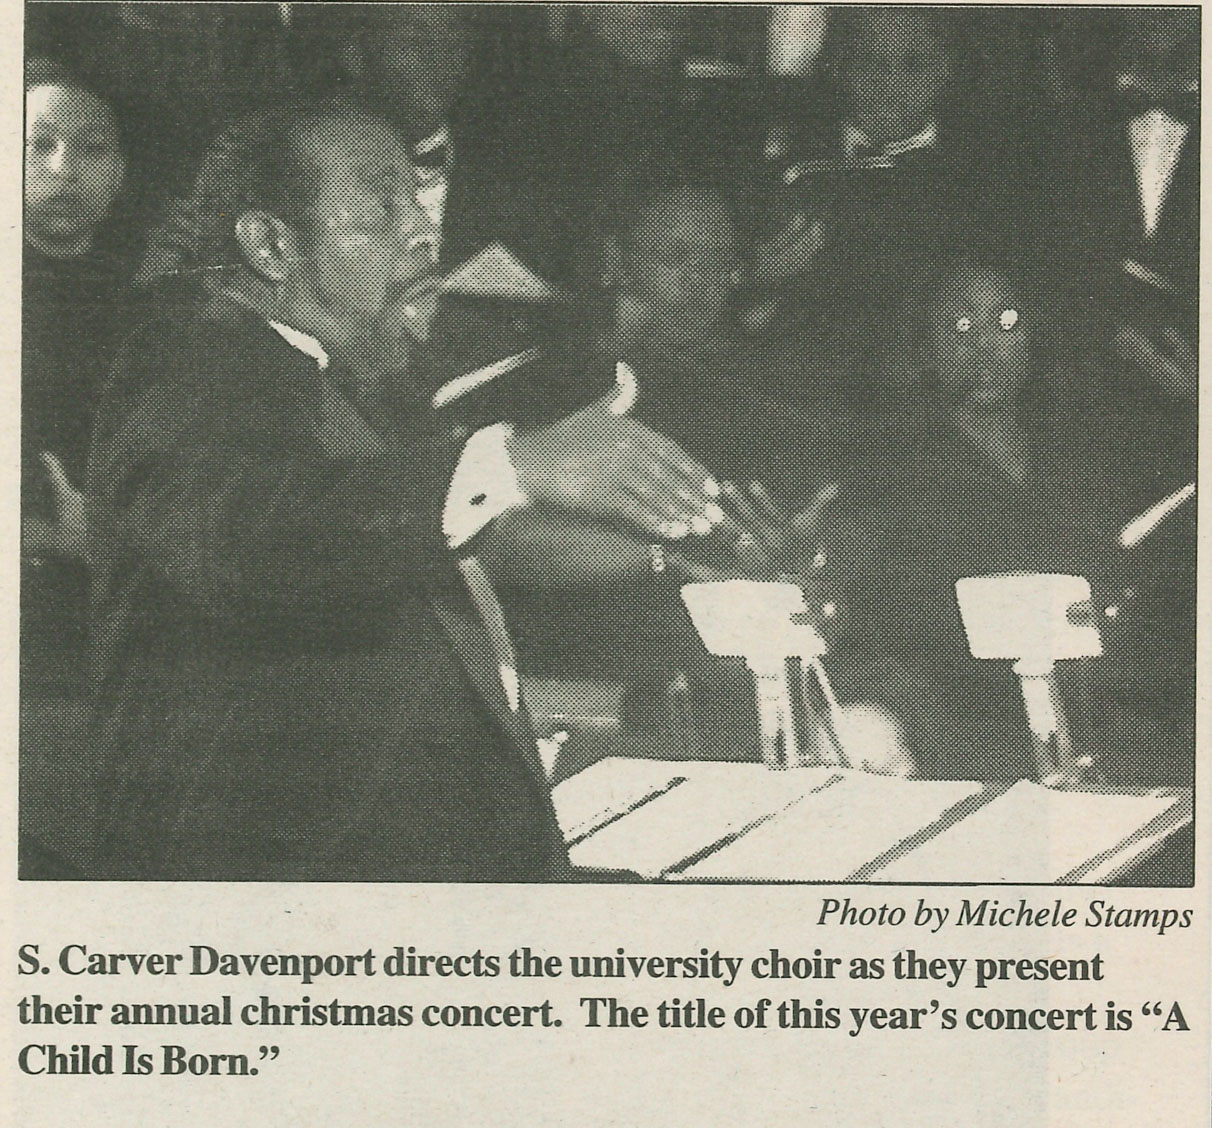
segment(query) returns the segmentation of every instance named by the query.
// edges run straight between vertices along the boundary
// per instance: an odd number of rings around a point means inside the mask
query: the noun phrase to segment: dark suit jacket
[[[1170,183],[1155,231],[1147,238],[1144,233],[1135,171],[1125,122],[1122,118],[1096,119],[1089,138],[1091,160],[1089,168],[1100,171],[1088,185],[1091,193],[1084,205],[1093,222],[1101,225],[1115,244],[1168,277],[1195,301],[1198,267],[1200,138],[1198,120],[1192,123]]]
[[[393,880],[540,880],[561,873],[566,857],[526,718],[508,711],[488,641],[442,538],[440,512],[459,449],[457,437],[426,426],[419,410],[390,441],[371,429],[308,357],[289,346],[260,318],[218,297],[142,327],[120,354],[100,412],[89,471],[98,549],[93,596],[94,684],[87,750],[98,759],[94,802],[74,846],[87,877],[120,879]]]
[[[1146,237],[1126,120],[1108,99],[1092,99],[1075,107],[1069,115],[1058,115],[1051,136],[1040,141],[1046,156],[1040,161],[1042,209],[1056,245],[1061,268],[1079,272],[1075,284],[1082,295],[1089,293],[1091,275],[1095,286],[1105,285],[1102,274],[1117,275],[1121,258],[1129,255],[1169,279],[1192,308],[1186,319],[1194,328],[1198,289],[1200,130],[1198,119],[1191,125],[1166,195],[1155,232]],[[1145,326],[1155,331],[1161,326]]]

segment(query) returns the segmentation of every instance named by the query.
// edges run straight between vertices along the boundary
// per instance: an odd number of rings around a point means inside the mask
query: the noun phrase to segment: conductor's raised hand
[[[508,449],[522,490],[533,500],[592,517],[620,523],[649,537],[673,541],[733,526],[717,502],[719,487],[708,471],[671,440],[627,416],[612,413],[604,400],[593,404],[543,429],[513,434]]]

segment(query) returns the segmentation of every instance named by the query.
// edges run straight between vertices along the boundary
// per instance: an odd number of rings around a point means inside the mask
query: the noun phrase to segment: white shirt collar
[[[1133,117],[1127,127],[1133,163],[1136,175],[1142,223],[1146,236],[1152,236],[1158,227],[1190,127],[1184,122],[1178,121],[1161,109],[1154,109]]]
[[[872,155],[885,159],[892,159],[909,152],[932,147],[938,140],[938,122],[932,119],[918,133],[906,138],[888,142]],[[868,136],[861,128],[851,123],[845,123],[843,129],[843,152],[850,157],[860,148],[872,146]]]
[[[270,320],[269,324],[286,342],[299,351],[314,359],[317,363],[320,370],[324,371],[328,368],[330,361],[329,355],[317,339],[308,334],[276,321]]]

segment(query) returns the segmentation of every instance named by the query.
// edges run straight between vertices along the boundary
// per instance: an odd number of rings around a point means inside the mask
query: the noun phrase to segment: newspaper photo
[[[8,1007],[0,1104],[13,1124],[822,1124],[1205,1125],[1210,1119],[1209,899],[1198,571],[1202,8],[1195,6],[31,2],[7,5],[12,83],[10,395],[4,409],[11,481]]]

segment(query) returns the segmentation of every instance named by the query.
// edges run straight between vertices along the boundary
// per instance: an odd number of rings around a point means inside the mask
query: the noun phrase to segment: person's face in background
[[[843,98],[848,119],[865,132],[874,146],[909,137],[921,131],[937,115],[939,102],[949,71],[942,37],[929,17],[917,13],[865,9],[846,14],[852,21],[843,50],[842,65]]]
[[[357,368],[383,370],[406,368],[413,342],[427,330],[426,317],[435,301],[437,279],[432,252],[435,231],[416,201],[415,175],[402,140],[391,126],[377,119],[343,116],[325,120],[298,140],[300,161],[315,175],[315,194],[310,205],[311,228],[302,239],[285,283],[286,317],[297,327],[312,334]]]
[[[931,311],[931,331],[937,371],[944,388],[964,406],[980,410],[1006,409],[1013,406],[1029,374],[1029,336],[1020,296],[1007,276],[972,264],[953,273],[940,288]]]
[[[347,63],[367,92],[405,132],[407,141],[416,142],[435,132],[448,117],[463,84],[468,64],[466,39],[459,13],[454,5],[424,4],[391,4],[378,9],[360,47],[352,48]]]
[[[1121,81],[1128,80],[1130,86],[1154,94],[1163,95],[1197,91],[1200,67],[1200,15],[1196,9],[1126,8],[1119,14],[1123,35],[1118,55],[1118,73]]]
[[[618,317],[618,334],[624,342],[649,346],[689,346],[710,341],[724,331],[739,262],[736,227],[723,204],[712,197],[682,191],[670,195],[643,212],[627,234],[622,247],[622,265]]]
[[[49,254],[68,257],[84,254],[91,248],[97,228],[111,212],[122,186],[125,164],[113,109],[95,95],[65,83],[44,83],[26,89],[25,200],[25,239]]]
[[[674,5],[650,3],[612,3],[588,6],[580,11],[596,41],[627,62],[637,66],[653,69],[671,68],[679,63],[685,46],[686,32],[686,13]]]

